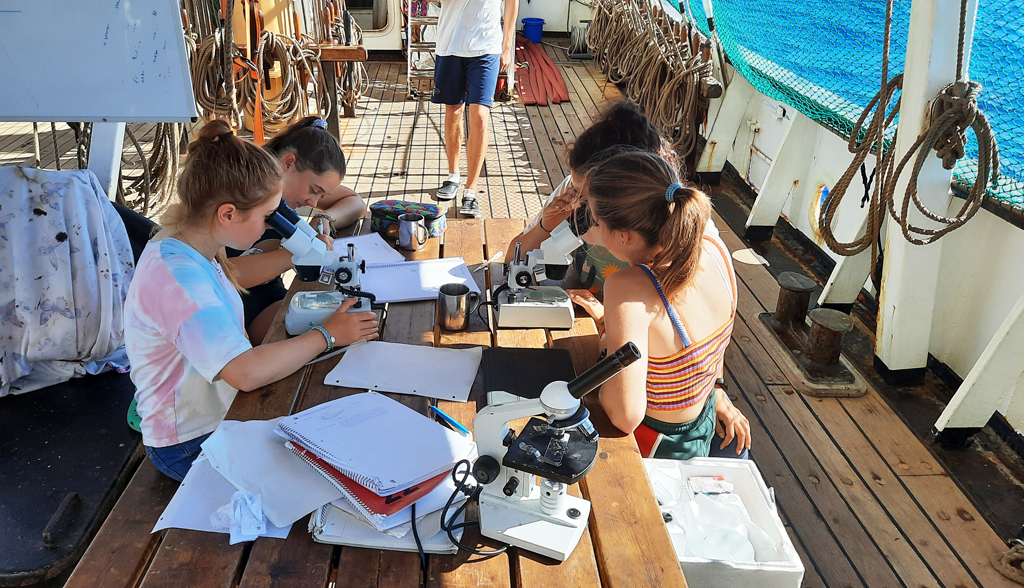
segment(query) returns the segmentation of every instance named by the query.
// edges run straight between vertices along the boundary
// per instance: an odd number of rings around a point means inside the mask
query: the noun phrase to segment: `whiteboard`
[[[187,122],[197,116],[182,29],[178,0],[0,0],[0,121],[142,122]]]

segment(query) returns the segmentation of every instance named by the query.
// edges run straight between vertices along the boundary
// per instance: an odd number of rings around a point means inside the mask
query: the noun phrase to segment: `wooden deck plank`
[[[786,531],[799,556],[804,567],[804,575],[801,584],[801,588],[825,588],[825,584],[817,570],[800,543],[791,526],[785,526]]]
[[[762,344],[751,331],[742,316],[738,316],[734,321],[732,333],[732,342],[740,347],[744,354],[751,363],[762,381],[768,384],[784,384],[789,383],[788,379],[769,354]],[[740,293],[741,298],[747,295]]]
[[[736,392],[745,397],[751,412],[741,409],[751,422],[760,420],[769,433],[771,441],[779,447],[792,473],[790,479],[784,481],[787,486],[799,486],[827,524],[832,535],[841,539],[841,546],[860,575],[868,586],[894,586],[900,584],[886,559],[841,495],[825,474],[820,464],[780,407],[774,402],[765,386],[739,349],[730,346],[726,351],[726,366],[741,388]],[[758,449],[770,442],[768,437],[757,440],[757,446],[752,445],[752,453],[760,465],[762,457]],[[776,478],[776,483],[782,486],[783,481]],[[790,516],[791,521],[800,519]],[[804,543],[809,552],[814,552]]]
[[[923,587],[937,587],[942,585],[926,564],[900,528],[907,519],[901,520],[892,518],[896,513],[889,513],[872,492],[869,481],[865,481],[849,462],[811,412],[803,398],[788,386],[771,386],[769,395],[778,403],[821,464],[824,471],[878,546],[906,586]],[[972,584],[970,577],[961,569],[952,571],[956,575],[955,580],[959,585],[968,586]],[[952,562],[956,559],[947,550],[943,561]],[[936,535],[936,547],[945,545]]]
[[[989,558],[994,553],[1006,551],[1006,546],[953,481],[945,475],[905,476],[900,479],[918,500],[932,522],[940,531],[980,584],[986,588],[1012,588],[1018,585],[1000,574],[990,565]]]
[[[841,403],[853,419],[861,428],[897,474],[903,476],[942,474],[944,470],[937,460],[874,389],[869,388],[867,394],[859,398],[843,399]]]
[[[784,457],[784,448],[776,444],[765,423],[758,416],[741,392],[741,385],[730,371],[731,365],[727,360],[725,378],[730,389],[730,396],[738,409],[749,419],[752,438],[751,457],[755,462],[767,485],[773,487],[781,517],[794,523],[793,530],[801,549],[806,552],[825,584],[831,588],[857,586],[874,587],[867,583],[859,576],[837,537],[832,532],[823,517],[801,485]]]
[[[887,511],[925,561],[945,586],[969,586],[974,583],[965,573],[956,556],[936,528],[931,524],[921,506],[929,497],[915,497],[894,472],[846,411],[838,399],[818,398],[802,398],[820,424],[836,442],[865,485],[870,488],[876,499]]]

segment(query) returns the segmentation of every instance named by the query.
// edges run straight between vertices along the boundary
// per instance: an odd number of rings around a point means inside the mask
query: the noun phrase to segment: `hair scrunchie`
[[[665,195],[667,202],[671,203],[674,202],[675,191],[683,187],[681,183],[675,182],[668,187]]]
[[[310,126],[318,129],[327,130],[328,126],[326,121],[320,118],[317,118],[312,122]]]

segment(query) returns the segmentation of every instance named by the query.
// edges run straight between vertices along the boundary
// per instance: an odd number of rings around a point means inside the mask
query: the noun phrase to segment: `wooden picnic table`
[[[176,529],[149,534],[178,484],[159,474],[148,460],[142,464],[65,587],[150,588],[165,586],[257,588],[266,586],[306,588],[327,586],[396,588],[489,586],[494,588],[579,587],[631,588],[641,586],[686,587],[685,582],[632,436],[622,434],[610,424],[594,397],[586,398],[600,437],[598,462],[582,482],[569,490],[593,502],[588,530],[568,560],[562,563],[513,547],[498,556],[429,555],[426,573],[422,573],[418,554],[320,544],[313,541],[304,520],[297,521],[286,540],[263,538],[229,547],[226,535]],[[578,374],[595,363],[599,351],[597,328],[590,318],[578,318],[570,331],[535,329],[489,331],[485,323],[475,315],[467,332],[446,332],[436,326],[434,301],[390,305],[383,326],[382,341],[447,347],[482,346],[568,348]],[[267,419],[293,413],[361,390],[324,385],[324,378],[336,361],[323,361],[252,393],[239,393],[226,418],[238,420]],[[405,252],[407,258],[462,257],[474,269],[498,252],[524,227],[519,219],[452,220],[443,239],[431,238],[420,252]],[[487,403],[479,375],[468,403],[437,401],[438,407],[471,428],[476,411]],[[484,548],[496,548],[496,542],[481,538],[476,529],[468,529],[462,542]],[[390,395],[425,414],[431,400],[414,396]],[[268,342],[285,338],[282,310],[268,336]],[[288,295],[316,286],[295,281]],[[481,289],[486,285],[485,271],[475,271]]]

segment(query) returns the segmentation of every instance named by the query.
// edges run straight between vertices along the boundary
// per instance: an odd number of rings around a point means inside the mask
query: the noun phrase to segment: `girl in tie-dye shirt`
[[[215,120],[204,127],[193,144],[178,182],[179,202],[161,219],[164,229],[145,247],[125,304],[125,342],[131,365],[146,454],[161,472],[181,481],[199,452],[200,444],[214,431],[227,412],[238,390],[249,391],[286,377],[327,348],[378,336],[374,313],[347,313],[351,300],[323,324],[326,333],[316,330],[282,342],[252,347],[243,325],[243,307],[232,267],[224,255],[224,248],[247,249],[265,232],[266,218],[279,207],[282,189],[281,167],[273,156],[253,144],[235,137],[225,122]]]

